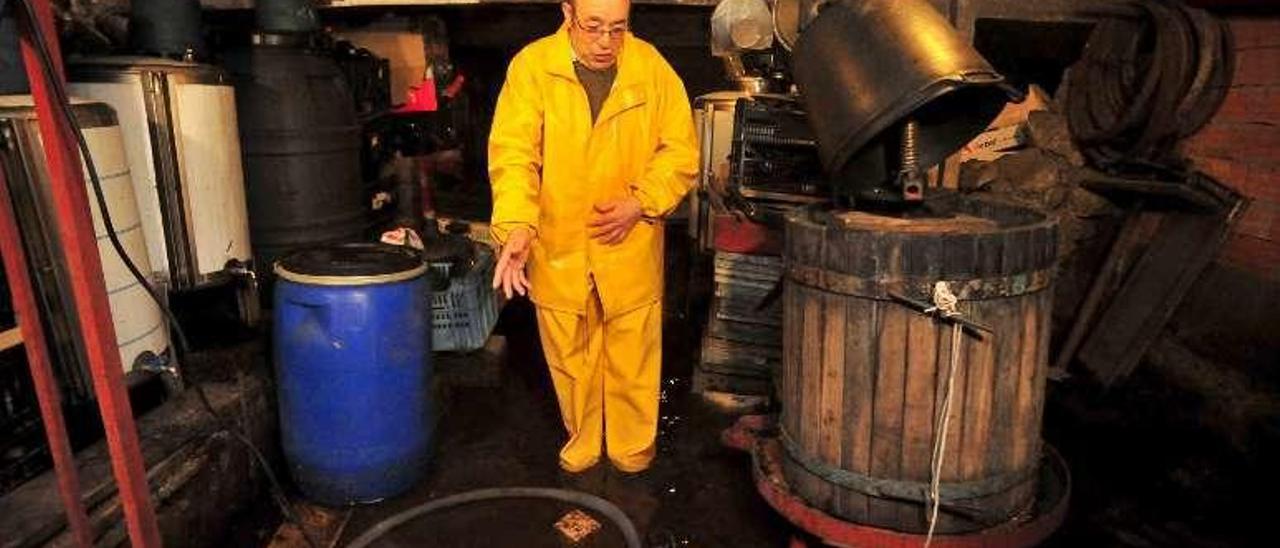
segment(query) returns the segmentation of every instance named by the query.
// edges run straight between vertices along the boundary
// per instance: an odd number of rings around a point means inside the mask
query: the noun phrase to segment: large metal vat
[[[83,345],[79,338],[68,270],[56,241],[57,224],[41,137],[31,96],[0,96],[0,136],[4,142],[0,155],[28,256],[31,276],[51,346],[54,363],[75,393],[91,394]],[[140,282],[131,275],[111,244],[89,181],[86,175],[91,213],[121,362],[126,372],[139,367],[164,366],[169,360],[169,333],[163,315]],[[142,272],[150,272],[150,262],[119,126],[111,108],[105,104],[80,102],[72,108],[85,137],[100,180],[115,231],[129,257]]]
[[[283,449],[291,471],[305,495],[322,504],[339,505],[375,501],[408,490],[424,473],[433,424],[429,394],[431,325],[426,265],[416,252],[380,244],[352,244],[299,251],[277,262],[275,297],[275,355]]]
[[[243,271],[252,261],[234,93],[224,72],[213,66],[155,58],[133,57],[100,57],[75,60],[71,65],[71,93],[110,104],[119,117],[145,235],[154,270],[161,272],[173,290],[185,290],[226,282],[232,272]]]
[[[1041,426],[1045,388],[1057,222],[1039,212],[991,201],[940,195],[931,198],[932,207],[953,215],[909,218],[856,211],[795,210],[787,219],[783,370],[780,385],[783,470],[792,489],[814,506],[843,520],[911,533],[927,531],[932,455],[939,440],[945,439],[941,461],[939,534],[961,533],[995,526],[1017,518],[1035,498],[1041,455]],[[926,314],[936,283],[945,281],[965,319],[991,327],[990,333],[964,328],[957,340],[951,323]],[[948,390],[952,396],[943,437],[943,411]],[[953,353],[956,359],[954,381],[949,382]]]
[[[359,239],[367,225],[360,174],[360,131],[350,90],[334,61],[307,48],[303,37],[257,33],[253,47],[231,53],[226,61],[234,76],[248,192],[249,222],[257,265],[266,273],[275,260],[291,250]]]
[[[801,32],[794,48],[793,71],[825,168],[835,183],[837,193],[868,202],[898,202],[902,196],[886,186],[896,173],[903,122],[909,119],[917,124],[916,160],[922,168],[937,164],[983,130],[1010,99],[1019,96],[928,1],[922,0],[838,0],[824,3],[816,17]]]

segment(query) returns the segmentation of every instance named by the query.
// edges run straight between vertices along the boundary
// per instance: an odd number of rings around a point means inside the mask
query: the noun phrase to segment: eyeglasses
[[[629,29],[627,23],[623,23],[606,28],[602,25],[596,24],[589,26],[584,25],[575,14],[572,19],[574,25],[588,37],[592,41],[597,40],[603,36],[607,36],[609,40],[616,40],[621,38]]]

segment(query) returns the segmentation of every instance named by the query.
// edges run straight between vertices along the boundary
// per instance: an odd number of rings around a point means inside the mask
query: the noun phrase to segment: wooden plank
[[[1052,292],[1044,291],[1038,295],[1039,301],[1036,313],[1038,317],[1039,333],[1040,337],[1037,346],[1037,351],[1034,371],[1032,375],[1032,415],[1027,426],[1029,432],[1034,433],[1029,438],[1031,452],[1029,457],[1033,463],[1038,463],[1040,458],[1042,441],[1041,435],[1046,395],[1046,387],[1048,367],[1048,356],[1050,348],[1051,309],[1053,300]]]
[[[0,333],[0,352],[21,345],[23,341],[20,327],[14,327],[1,332]]]
[[[767,288],[761,288],[747,287],[735,284],[726,284],[723,283],[714,285],[714,296],[730,300],[745,300],[757,302],[762,298],[768,295],[773,288],[772,284]]]
[[[995,326],[995,353],[993,361],[995,366],[995,377],[992,410],[990,441],[986,458],[988,474],[998,474],[1012,471],[1012,452],[1014,440],[1022,434],[1015,426],[1015,410],[1018,394],[1018,374],[1021,368],[1023,339],[1026,324],[1038,321],[1037,317],[1028,317],[1026,303],[1035,301],[1034,296],[998,300],[990,305],[994,312],[986,316],[992,318]]]
[[[765,378],[736,375],[720,371],[708,370],[702,367],[695,367],[692,377],[692,389],[694,393],[704,394],[708,392],[720,392],[728,394],[751,396],[770,396],[770,380]]]
[[[717,284],[715,292],[715,297],[711,306],[712,317],[722,320],[756,325],[777,326],[782,325],[783,310],[780,300],[776,300],[763,309],[759,307],[766,297],[769,291],[749,292],[744,292],[737,288],[732,288],[723,284]]]
[[[782,380],[780,388],[782,407],[782,428],[790,435],[798,435],[799,429],[801,399],[799,390],[800,368],[800,353],[802,349],[803,338],[800,334],[802,319],[801,294],[805,289],[789,282],[784,288],[783,300],[785,308],[785,321],[783,325],[783,347],[784,355]]]
[[[803,403],[798,443],[803,451],[810,456],[818,455],[819,448],[819,431],[821,415],[823,308],[822,293],[806,290],[803,305],[802,349],[800,355],[802,376],[800,380]],[[820,506],[826,506],[824,502],[830,494],[830,487],[811,477],[804,479],[805,488],[804,492],[810,494],[810,501]]]
[[[758,274],[766,274],[781,275],[785,263],[780,256],[738,254],[729,252],[716,251],[713,261],[715,273],[731,274],[740,271],[754,272]]]
[[[934,436],[935,403],[937,378],[937,340],[938,324],[930,317],[913,311],[908,313],[907,330],[907,361],[903,427],[904,436],[901,475],[906,480],[928,482],[931,477],[930,469]],[[927,515],[922,507],[902,505],[900,523],[914,528],[927,523]]]
[[[1014,407],[1014,421],[1016,433],[1012,441],[1010,466],[1016,469],[1026,467],[1032,456],[1033,438],[1038,436],[1039,426],[1035,421],[1035,411],[1037,395],[1042,393],[1035,386],[1037,363],[1042,347],[1046,346],[1042,330],[1048,326],[1041,323],[1042,318],[1037,309],[1042,299],[1026,300],[1021,303],[1024,319],[1022,338],[1028,343],[1021,345],[1017,375],[1016,399]],[[1033,437],[1032,432],[1037,432]]]
[[[1109,385],[1131,373],[1172,315],[1195,280],[1217,254],[1238,217],[1241,208],[1238,204],[1217,215],[1171,212],[1166,215],[1150,246],[1101,317],[1080,351],[1080,361],[1105,385]]]
[[[1029,452],[1026,466],[1037,467],[1041,461],[1043,440],[1042,436],[1044,411],[1046,403],[1046,392],[1049,367],[1050,336],[1052,319],[1051,310],[1054,299],[1052,292],[1044,291],[1037,295],[1036,314],[1039,338],[1036,345],[1036,354],[1033,373],[1031,374],[1032,402],[1032,412],[1025,427]],[[1035,482],[1031,482],[1023,487],[1021,494],[1024,500],[1030,500],[1035,496],[1036,490]]]
[[[858,210],[846,210],[833,214],[833,218],[847,228],[885,232],[926,234],[970,232],[989,232],[998,229],[997,220],[979,217],[962,212],[950,217],[899,217]]]
[[[993,389],[995,377],[994,352],[995,335],[988,333],[981,339],[965,334],[970,341],[967,347],[968,369],[965,388],[964,434],[959,448],[961,475],[965,480],[975,480],[985,477],[986,469],[987,446],[990,439]],[[964,311],[971,316],[974,309],[963,304],[968,309]],[[973,319],[981,321],[987,318],[975,317]]]
[[[1108,197],[1116,196],[1123,200],[1140,199],[1149,200],[1154,202],[1162,200],[1171,201],[1179,206],[1200,209],[1213,209],[1217,204],[1213,197],[1197,190],[1188,185],[1169,181],[1140,181],[1106,177],[1099,174],[1080,181],[1080,185],[1089,190]]]
[[[992,305],[995,312],[986,316],[994,318],[995,332],[995,381],[991,433],[987,449],[987,476],[1013,472],[1013,454],[1014,441],[1025,434],[1017,426],[1015,421],[1019,388],[1018,377],[1022,364],[1023,337],[1027,324],[1037,322],[1038,318],[1026,316],[1028,312],[1034,312],[1035,308],[1026,304],[1038,302],[1033,295],[995,301]],[[989,509],[1012,514],[1022,500],[1019,492],[1005,492],[987,498],[985,504]]]
[[[907,316],[915,313],[895,304],[886,304],[884,310],[884,318],[877,337],[879,347],[875,385],[871,472],[872,477],[891,479],[900,479],[903,438],[903,407],[905,392],[907,329]],[[897,526],[899,517],[898,512],[900,503],[872,498],[869,508],[869,519],[874,524],[885,526]]]
[[[765,372],[746,370],[734,367],[711,363],[699,363],[697,366],[698,370],[745,379],[752,379],[764,382],[768,382],[772,376],[771,372]]]
[[[1093,325],[1098,310],[1106,300],[1106,296],[1112,293],[1125,265],[1130,262],[1126,259],[1136,252],[1142,240],[1140,204],[1129,209],[1121,226],[1109,249],[1108,254],[1091,283],[1085,299],[1078,309],[1066,340],[1054,362],[1050,375],[1054,377],[1065,377],[1071,362],[1075,359],[1078,348]]]
[[[845,304],[848,327],[844,340],[846,362],[845,373],[845,392],[842,399],[844,407],[844,445],[847,449],[843,456],[843,468],[863,474],[870,474],[875,375],[878,347],[875,336],[879,329],[881,305],[875,301],[860,299],[848,299]],[[869,496],[847,490],[844,494],[843,506],[846,516],[855,521],[868,522]]]
[[[766,293],[776,285],[777,281],[777,277],[772,278],[743,276],[740,275],[731,277],[718,274],[713,274],[713,280],[717,285],[721,285],[752,289],[757,291]]]
[[[773,350],[774,355],[780,355],[782,346],[782,330],[780,326],[776,326],[737,322],[713,317],[708,320],[707,331],[708,335],[729,341],[766,347]]]
[[[781,359],[782,350],[778,348],[772,348],[728,341],[711,336],[705,336],[703,342],[700,363],[710,365],[716,365],[724,368],[737,370],[744,374],[756,374],[766,376],[776,369]]]
[[[843,342],[846,326],[844,296],[826,293],[823,297],[825,314],[823,333],[821,408],[819,434],[819,449],[818,454],[824,462],[838,467],[842,463],[844,422],[843,402],[845,359]],[[842,511],[842,498],[837,487],[831,486],[831,503],[837,513]]]

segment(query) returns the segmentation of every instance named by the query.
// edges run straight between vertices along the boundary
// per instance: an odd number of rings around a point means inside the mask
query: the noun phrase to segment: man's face
[[[568,24],[570,41],[579,61],[589,69],[598,70],[605,69],[615,64],[623,42],[623,36],[627,30],[630,0],[575,0],[562,3],[562,10]]]

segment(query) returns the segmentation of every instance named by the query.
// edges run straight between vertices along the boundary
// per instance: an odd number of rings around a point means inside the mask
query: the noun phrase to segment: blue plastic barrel
[[[283,450],[293,477],[304,495],[321,504],[342,505],[377,501],[409,490],[424,474],[434,422],[430,391],[430,307],[425,265],[416,252],[381,244],[347,244],[297,252],[276,263],[277,282],[274,307],[275,353]]]

